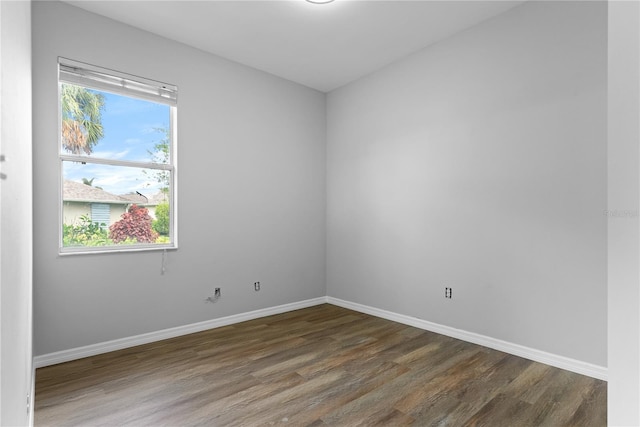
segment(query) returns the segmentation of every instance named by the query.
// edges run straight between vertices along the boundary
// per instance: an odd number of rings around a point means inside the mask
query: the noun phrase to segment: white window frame
[[[59,191],[59,217],[58,221],[59,237],[59,255],[165,250],[178,248],[177,215],[177,86],[128,74],[64,58],[58,57],[58,123]],[[95,247],[81,246],[63,247],[64,201],[64,187],[63,164],[70,161],[91,164],[98,164],[168,171],[170,176],[169,202],[170,242],[162,244],[123,244]],[[65,153],[62,148],[62,112],[60,94],[60,87],[65,83],[116,94],[155,102],[170,106],[170,126],[169,163],[165,164],[150,162],[141,162],[101,158]]]

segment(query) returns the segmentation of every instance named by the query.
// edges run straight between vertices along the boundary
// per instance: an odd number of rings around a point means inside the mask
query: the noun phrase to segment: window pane
[[[177,248],[176,214],[173,200],[176,190],[173,185],[175,178],[175,160],[172,155],[175,144],[177,86],[171,85],[69,60],[59,59],[59,96],[61,119],[59,156],[63,186],[61,197],[61,253],[86,253],[98,251],[117,251]]]
[[[107,246],[129,244],[167,244],[171,242],[170,233],[170,188],[171,176],[169,171],[131,167],[64,161],[62,165],[63,173],[63,247]]]
[[[62,116],[61,131],[62,154],[73,154],[108,159],[141,162],[170,163],[170,106],[153,102],[63,83],[60,90]]]

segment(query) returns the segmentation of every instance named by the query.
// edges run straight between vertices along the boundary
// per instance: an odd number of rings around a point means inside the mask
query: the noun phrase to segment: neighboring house
[[[120,195],[119,197],[124,199],[128,201],[129,203],[134,204],[134,203],[139,206],[143,206],[147,208],[150,216],[155,219],[155,209],[157,205],[167,201],[168,204],[168,194],[160,192],[152,195],[145,195],[140,193]]]
[[[148,208],[151,217],[155,219],[155,207],[163,201],[166,201],[166,196],[161,193],[147,197],[137,194],[117,195],[109,193],[99,188],[73,181],[64,180],[63,205],[63,222],[68,225],[75,224],[79,221],[81,216],[85,215],[91,218],[92,222],[103,223],[108,227],[119,220],[121,216],[133,203]]]

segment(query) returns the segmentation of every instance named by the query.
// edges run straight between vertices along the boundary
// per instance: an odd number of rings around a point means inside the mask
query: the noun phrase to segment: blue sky
[[[98,91],[94,91],[104,95],[105,99],[102,121],[104,129],[104,137],[93,147],[93,151],[90,157],[97,157],[121,160],[149,162],[151,158],[149,151],[154,151],[154,145],[164,138],[164,133],[158,129],[168,129],[170,122],[170,107],[166,105],[124,96]],[[82,178],[94,179],[93,186],[102,187],[105,191],[115,194],[124,194],[137,191],[146,195],[156,194],[161,186],[153,177],[153,173],[145,175],[140,168],[118,167],[95,164],[85,164],[64,162],[64,179],[82,182]]]

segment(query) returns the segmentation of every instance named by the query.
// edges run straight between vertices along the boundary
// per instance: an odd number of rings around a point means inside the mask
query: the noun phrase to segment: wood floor
[[[322,305],[44,368],[37,369],[35,409],[35,426],[273,426],[360,426],[606,426],[606,383],[601,381],[415,328],[330,305]]]

